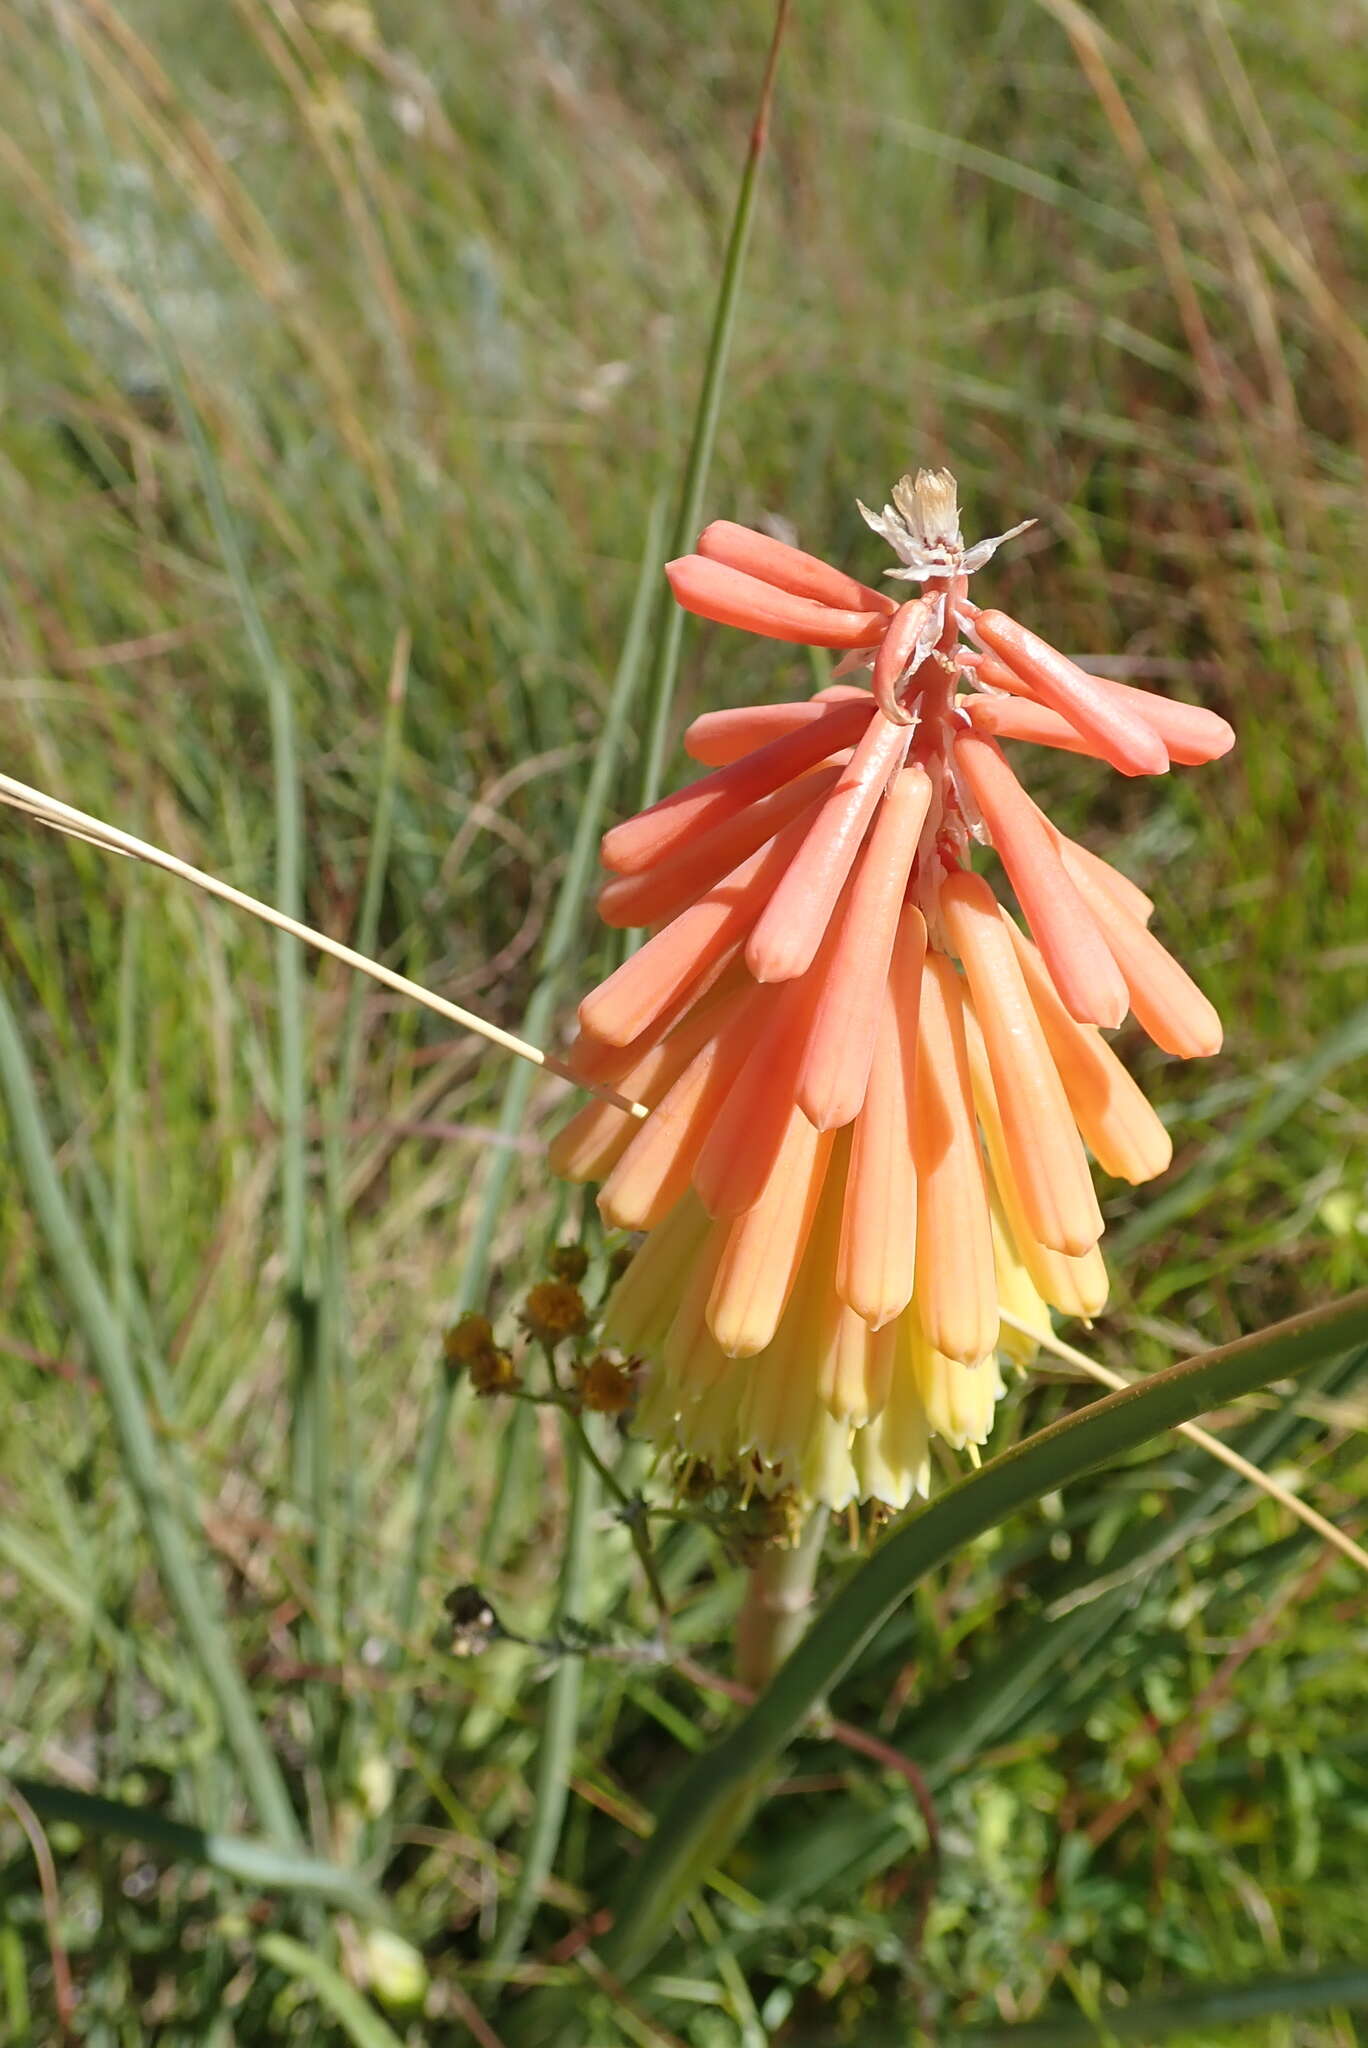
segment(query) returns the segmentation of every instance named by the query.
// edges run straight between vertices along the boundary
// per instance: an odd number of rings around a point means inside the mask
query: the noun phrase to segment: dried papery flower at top
[[[860,511],[899,559],[887,577],[919,586],[903,603],[774,538],[719,520],[666,573],[685,610],[774,639],[845,651],[836,682],[812,700],[703,714],[684,744],[712,772],[604,835],[606,918],[655,927],[649,941],[582,1003],[575,1064],[648,1105],[644,1121],[592,1102],[555,1142],[552,1163],[575,1178],[600,1179],[606,1220],[649,1233],[609,1301],[604,1337],[650,1363],[637,1426],[681,1453],[834,1506],[869,1497],[898,1507],[927,1485],[932,1437],[971,1451],[987,1438],[1002,1385],[998,1358],[1026,1364],[1034,1346],[1001,1318],[1047,1332],[1050,1307],[1085,1319],[1103,1307],[1102,1221],[1084,1154],[1135,1183],[1164,1170],[1171,1150],[1162,1126],[1101,1035],[1131,1012],[1158,1045],[1184,1058],[1216,1051],[1221,1027],[1210,1004],[1147,927],[1152,906],[1134,884],[1054,828],[1025,791],[1000,744],[1022,740],[1096,758],[1132,777],[1215,759],[1234,743],[1230,726],[1210,711],[1088,673],[1023,624],[969,600],[968,579],[1023,527],[965,548],[952,476],[926,470],[898,482],[882,512]],[[975,844],[996,851],[1025,930],[971,865]]]

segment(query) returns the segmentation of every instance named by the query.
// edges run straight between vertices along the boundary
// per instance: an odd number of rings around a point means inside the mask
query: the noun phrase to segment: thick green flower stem
[[[106,1398],[125,1475],[136,1501],[165,1592],[218,1713],[225,1741],[234,1755],[262,1826],[277,1843],[296,1850],[303,1840],[278,1765],[258,1721],[221,1620],[218,1597],[198,1552],[197,1538],[179,1517],[165,1482],[156,1439],[123,1328],[101,1280],[78,1221],[63,1188],[18,1024],[0,989],[0,1089],[10,1121],[10,1152],[27,1186],[34,1218],[56,1272],[73,1322],[83,1335],[89,1360]]]
[[[615,1922],[599,1952],[614,1974],[626,1978],[641,1968],[665,1939],[679,1907],[740,1835],[788,1743],[797,1736],[810,1713],[924,1576],[979,1536],[1043,1496],[1133,1451],[1171,1428],[1276,1381],[1303,1373],[1368,1339],[1368,1289],[1163,1371],[1033,1435],[900,1522],[859,1571],[841,1587],[758,1700],[721,1741],[695,1758],[678,1779],[642,1856],[634,1862],[611,1900]]]
[[[737,1616],[735,1670],[740,1683],[757,1692],[764,1687],[797,1644],[806,1627],[828,1519],[825,1508],[813,1511],[795,1545],[769,1545],[749,1571],[744,1599]]]

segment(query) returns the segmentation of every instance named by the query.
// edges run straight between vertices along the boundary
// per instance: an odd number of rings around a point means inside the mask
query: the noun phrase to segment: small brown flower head
[[[509,1352],[491,1343],[471,1360],[466,1369],[471,1386],[478,1396],[488,1397],[511,1392],[520,1387],[521,1380]]]
[[[580,1377],[579,1392],[582,1405],[587,1410],[613,1416],[620,1415],[629,1408],[635,1395],[631,1367],[617,1362],[601,1351],[589,1361]]]
[[[448,1365],[454,1367],[472,1365],[480,1355],[493,1347],[493,1332],[491,1322],[486,1315],[476,1312],[469,1312],[448,1328],[443,1337],[443,1354]]]
[[[636,1254],[636,1245],[625,1245],[618,1248],[612,1255],[609,1262],[609,1280],[613,1284],[622,1279]]]
[[[491,1322],[487,1315],[470,1311],[448,1329],[443,1340],[443,1353],[448,1369],[454,1374],[465,1371],[476,1394],[486,1396],[510,1391],[520,1384],[511,1356],[495,1343]]]
[[[589,1320],[579,1288],[565,1279],[539,1282],[530,1289],[520,1313],[520,1321],[532,1338],[553,1346],[584,1331]]]
[[[588,1254],[580,1244],[557,1246],[552,1252],[548,1263],[551,1274],[558,1280],[576,1285],[583,1281],[589,1265]]]

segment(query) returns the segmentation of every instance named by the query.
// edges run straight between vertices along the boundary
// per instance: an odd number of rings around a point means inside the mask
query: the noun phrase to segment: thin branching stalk
[[[356,1914],[362,1920],[383,1925],[391,1916],[387,1902],[353,1871],[271,1842],[210,1831],[167,1816],[160,1808],[138,1806],[25,1776],[15,1776],[13,1783],[44,1822],[68,1824],[101,1839],[132,1841],[176,1864],[212,1870],[252,1890],[319,1899]]]
[[[546,1709],[536,1761],[533,1815],[523,1850],[523,1861],[517,1887],[501,1926],[490,1959],[494,1973],[507,1969],[520,1952],[537,1907],[544,1882],[553,1867],[567,1804],[577,1733],[584,1660],[568,1655],[557,1660],[548,1683]],[[570,1417],[564,1419],[563,1440],[569,1483],[569,1501],[553,1632],[559,1634],[567,1623],[578,1621],[587,1580],[592,1518],[598,1497],[598,1478]]]
[[[628,627],[592,769],[542,955],[540,980],[523,1019],[523,1030],[534,1044],[544,1038],[552,1025],[578,941],[580,917],[592,882],[599,831],[642,672],[650,599],[657,566],[663,520],[658,502],[650,518]],[[420,1443],[412,1525],[396,1605],[400,1636],[407,1635],[415,1617],[420,1572],[428,1553],[455,1386],[444,1360],[439,1359],[434,1390]],[[465,1246],[465,1258],[451,1310],[457,1316],[481,1303],[487,1283],[493,1238],[515,1156],[510,1145],[496,1143],[490,1152],[478,1210]],[[510,1073],[505,1085],[497,1128],[502,1139],[514,1136],[521,1128],[531,1091],[531,1069],[521,1065]]]

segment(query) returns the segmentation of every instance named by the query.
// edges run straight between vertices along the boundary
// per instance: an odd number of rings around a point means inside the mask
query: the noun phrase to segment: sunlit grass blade
[[[1145,1634],[1117,1637],[1117,1623],[1129,1612],[1139,1587],[1152,1581],[1197,1536],[1232,1509],[1238,1480],[1203,1449],[1170,1467],[1171,1508],[1163,1517],[1125,1520],[1097,1551],[1091,1546],[1036,1581],[1040,1608],[1027,1625],[1004,1625],[980,1651],[965,1674],[944,1683],[901,1724],[900,1737],[914,1749],[932,1783],[942,1783],[988,1749],[1046,1730],[1059,1734],[1078,1726],[1078,1709],[1066,1702],[1060,1676],[1067,1671],[1069,1698],[1114,1688],[1127,1671],[1138,1681],[1153,1640]],[[1284,1402],[1260,1412],[1256,1408],[1239,1431],[1238,1449],[1251,1464],[1283,1462],[1306,1433],[1295,1404]],[[1357,1384],[1368,1355],[1360,1348],[1310,1369],[1302,1383],[1303,1392],[1347,1392]],[[858,1667],[863,1678],[879,1664],[872,1645],[869,1660]]]
[[[1208,1431],[1193,1423],[1178,1424],[1178,1433],[1235,1472],[1302,1522],[1368,1575],[1368,1551],[1274,1478]],[[1138,1383],[1110,1369],[1050,1332],[1033,1329],[1004,1309],[1003,1322],[1037,1340],[1046,1352],[1074,1366],[1081,1374],[1115,1391]]]
[[[0,773],[0,801],[73,839],[85,840],[103,850],[133,857],[172,875],[385,986],[535,1068],[543,1068],[629,1111],[646,1112],[611,1088],[582,1081],[568,1064],[544,1052],[540,1047],[497,1026],[320,931],[287,917],[275,908],[156,846]]]

